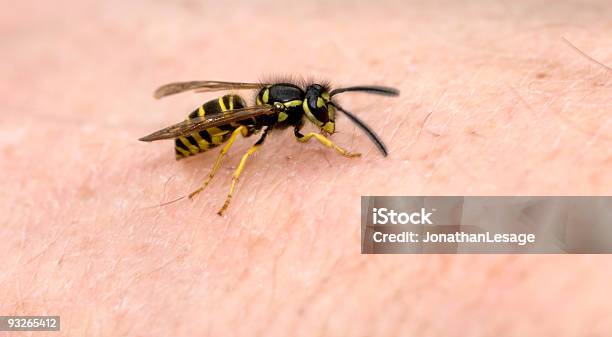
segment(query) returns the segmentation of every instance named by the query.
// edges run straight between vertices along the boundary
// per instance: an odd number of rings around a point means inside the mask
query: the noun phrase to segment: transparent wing
[[[225,111],[224,113],[215,114],[208,116],[192,118],[157,131],[138,140],[147,142],[178,137],[191,134],[212,127],[228,124],[232,122],[239,121],[263,115],[268,115],[276,113],[277,108],[271,105],[258,105],[244,108]]]
[[[155,90],[154,97],[158,99],[167,96],[191,90],[198,92],[206,92],[226,90],[253,89],[258,89],[266,85],[261,83],[247,83],[233,82],[211,81],[189,81],[185,82],[177,82],[166,84]]]

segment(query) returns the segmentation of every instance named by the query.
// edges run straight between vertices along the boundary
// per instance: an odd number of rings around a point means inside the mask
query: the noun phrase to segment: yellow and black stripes
[[[235,124],[227,124],[216,127],[212,127],[186,136],[182,136],[175,139],[175,155],[177,160],[200,153],[204,152],[219,145],[224,143],[230,137],[233,130],[241,125]],[[245,107],[246,105],[243,99],[237,95],[225,95],[217,99],[206,102],[188,115],[187,119],[194,119],[194,118],[226,113],[228,111]]]

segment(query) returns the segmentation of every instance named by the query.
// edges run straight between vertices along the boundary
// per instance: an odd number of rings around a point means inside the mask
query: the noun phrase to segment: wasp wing
[[[266,85],[261,83],[249,83],[233,82],[211,81],[189,81],[185,82],[177,82],[166,84],[155,90],[154,97],[158,99],[167,96],[191,90],[198,92],[205,92],[227,90],[250,89],[258,89]]]
[[[143,137],[138,140],[148,142],[159,140],[179,137],[201,131],[211,127],[219,126],[263,115],[270,115],[277,112],[275,107],[271,105],[259,105],[238,109],[228,110],[222,113],[208,115],[201,117],[192,118],[157,131],[149,135]]]

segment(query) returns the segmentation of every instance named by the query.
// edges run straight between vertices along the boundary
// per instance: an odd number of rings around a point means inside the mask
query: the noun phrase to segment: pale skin
[[[1,188],[0,216],[0,315],[62,315],[62,333],[18,333],[39,336],[287,336],[543,336],[610,335],[612,261],[609,256],[360,255],[360,195],[607,195],[612,189],[612,122],[611,118],[612,72],[571,49],[563,37],[600,62],[612,65],[610,1],[547,2],[543,1],[505,2],[500,1],[415,3],[300,2],[283,9],[277,2],[234,4],[100,2],[91,4],[66,0],[58,2],[18,2],[2,13],[0,142]],[[391,98],[349,93],[338,98],[344,107],[366,121],[386,142],[391,155],[384,159],[361,131],[339,115],[333,142],[362,157],[348,159],[314,141],[297,143],[291,130],[270,133],[264,145],[249,158],[225,216],[215,215],[227,194],[234,168],[258,136],[236,139],[211,183],[198,196],[163,207],[157,205],[192,192],[205,180],[221,148],[176,163],[171,142],[142,143],[137,138],[183,119],[199,104],[216,96],[209,94],[183,94],[156,101],[151,93],[161,83],[183,80],[255,81],[270,74],[294,74],[332,80],[335,85],[375,84],[399,87],[402,96]],[[245,100],[253,102],[254,93],[244,93]]]

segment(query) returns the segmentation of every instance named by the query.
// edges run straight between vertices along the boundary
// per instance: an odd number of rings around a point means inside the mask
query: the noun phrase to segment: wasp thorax
[[[307,118],[313,123],[328,133],[333,133],[335,129],[335,111],[333,106],[330,102],[330,95],[326,88],[318,84],[312,84],[306,89],[305,98],[303,102],[303,108]]]

